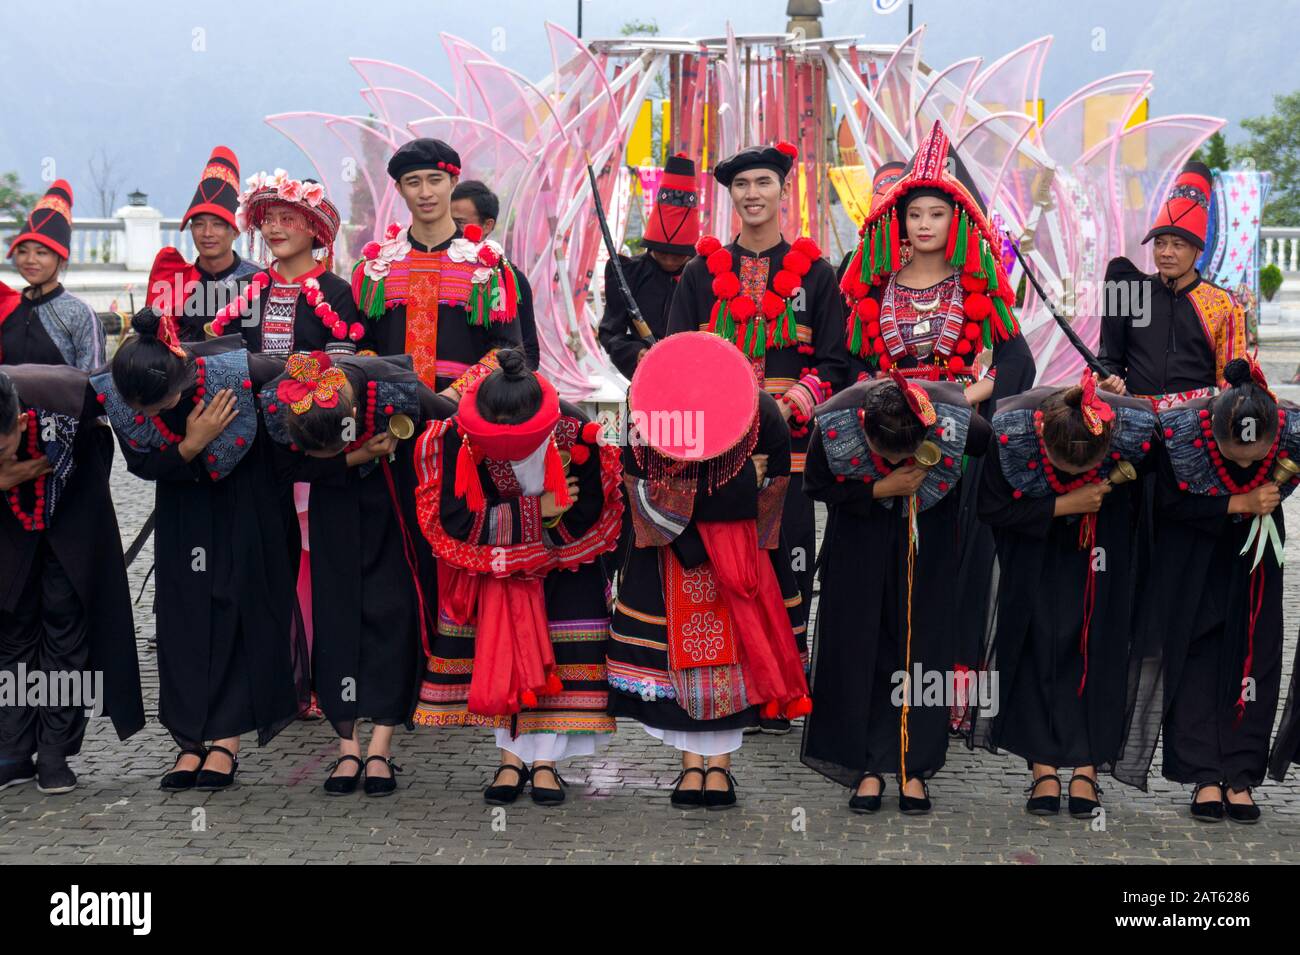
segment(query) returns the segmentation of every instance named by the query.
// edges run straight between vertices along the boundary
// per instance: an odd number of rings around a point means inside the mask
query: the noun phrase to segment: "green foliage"
[[[1283,273],[1276,263],[1270,263],[1261,269],[1259,275],[1260,292],[1265,301],[1271,301],[1283,283]]]
[[[7,224],[11,222],[17,226],[21,226],[27,214],[40,198],[38,194],[23,192],[17,172],[6,172],[0,175],[0,223]]]
[[[1229,156],[1225,139],[1221,130],[1215,132],[1204,144],[1193,153],[1191,159],[1205,163],[1212,171],[1225,170],[1229,167]]]

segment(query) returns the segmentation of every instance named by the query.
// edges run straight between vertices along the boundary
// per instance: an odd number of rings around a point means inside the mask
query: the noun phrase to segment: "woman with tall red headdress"
[[[1100,803],[1097,772],[1112,770],[1123,739],[1133,591],[1133,549],[1142,485],[1134,480],[1147,461],[1155,436],[1155,415],[1147,402],[1099,393],[1092,373],[1086,369],[1080,384],[1064,388],[1042,387],[1002,400],[992,420],[994,434],[979,493],[979,516],[994,528],[1000,571],[995,633],[984,654],[981,673],[997,673],[997,684],[982,687],[970,741],[994,751],[1006,749],[1027,761],[1032,773],[1026,810],[1035,815],[1055,816],[1061,808],[1060,766],[1074,767],[1068,790],[1068,811],[1075,818],[1091,818]]]
[[[483,797],[492,806],[513,803],[531,777],[533,801],[543,805],[563,802],[565,783],[558,774],[558,762],[595,753],[616,727],[607,711],[604,658],[610,620],[605,577],[597,558],[616,546],[622,510],[618,448],[601,445],[599,427],[568,402],[561,401],[548,379],[528,369],[523,351],[511,348],[498,352],[499,367],[466,387],[454,418],[431,423],[416,445],[418,523],[438,560],[438,619],[414,720],[424,726],[470,725],[493,727],[502,762]]]
[[[682,768],[670,801],[679,808],[728,808],[736,804],[730,757],[742,744],[744,728],[758,725],[760,717],[786,720],[806,714],[811,703],[793,629],[800,614],[798,588],[782,549],[781,518],[790,472],[790,434],[775,400],[757,386],[748,361],[731,343],[705,332],[682,332],[655,344],[640,362],[631,385],[629,443],[624,453],[625,482],[636,536],[625,559],[612,626],[608,665],[611,713],[640,720],[650,734],[682,752]]]

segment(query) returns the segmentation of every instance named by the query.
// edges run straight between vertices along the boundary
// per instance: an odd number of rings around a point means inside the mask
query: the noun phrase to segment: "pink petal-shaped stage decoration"
[[[969,91],[983,61],[981,57],[972,57],[954,63],[934,75],[918,103],[912,125],[913,129],[929,129],[935,121],[942,121],[947,129],[956,129],[961,127],[962,114]]]
[[[1071,165],[1097,143],[1120,132],[1150,88],[1153,74],[1146,70],[1111,75],[1090,83],[1069,96],[1047,116],[1037,133],[1037,143],[1060,165]]]
[[[974,112],[968,109],[963,117],[963,130],[983,118],[987,113],[1004,111],[1027,112],[1038,97],[1039,81],[1052,37],[1046,36],[1030,42],[997,60],[978,76],[971,88],[970,99],[976,106]]]

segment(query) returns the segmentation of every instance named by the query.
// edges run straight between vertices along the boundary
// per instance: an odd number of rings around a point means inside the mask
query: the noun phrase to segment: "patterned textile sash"
[[[1195,399],[1212,396],[1218,393],[1215,387],[1206,387],[1189,391],[1171,393],[1159,395],[1145,395],[1133,394],[1132,397],[1145,400],[1151,403],[1153,411],[1157,413],[1161,412]]]
[[[689,570],[683,567],[670,546],[661,549],[666,602],[668,658],[670,671],[738,664],[739,660],[732,620],[708,562]]]

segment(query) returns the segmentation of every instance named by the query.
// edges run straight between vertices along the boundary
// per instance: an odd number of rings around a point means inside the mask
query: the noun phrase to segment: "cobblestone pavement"
[[[41,796],[32,784],[0,792],[0,862],[300,863],[325,862],[461,863],[466,862],[971,862],[975,863],[1146,862],[1292,862],[1300,860],[1300,773],[1293,771],[1286,784],[1266,783],[1256,795],[1266,813],[1260,826],[1198,825],[1186,814],[1187,790],[1155,778],[1146,795],[1103,779],[1106,829],[1094,832],[1088,822],[1030,817],[1023,812],[1025,772],[1017,760],[952,746],[947,767],[932,783],[936,811],[928,817],[904,817],[895,810],[896,785],[890,781],[885,809],[873,819],[849,814],[845,793],[798,762],[799,735],[749,737],[734,761],[741,806],[727,813],[682,812],[669,808],[667,791],[677,771],[677,754],[627,722],[604,753],[566,766],[571,798],[561,807],[544,810],[525,798],[513,808],[493,810],[480,797],[497,757],[488,732],[471,730],[398,732],[394,756],[404,769],[398,794],[385,799],[325,797],[319,785],[336,750],[327,723],[294,723],[262,751],[244,738],[238,787],[223,793],[162,794],[156,781],[172,765],[172,742],[156,721],[157,679],[152,647],[151,582],[136,609],[149,724],[129,742],[118,742],[106,720],[94,720],[75,768],[82,784],[70,795]],[[122,535],[131,541],[152,503],[152,488],[128,475],[119,457],[113,473]],[[1300,615],[1300,573],[1290,571],[1286,592],[1286,674],[1289,679]],[[131,569],[133,593],[140,592],[152,555],[149,547]],[[1291,566],[1300,566],[1300,533],[1286,546]],[[1300,527],[1300,503],[1286,505],[1291,527]]]

